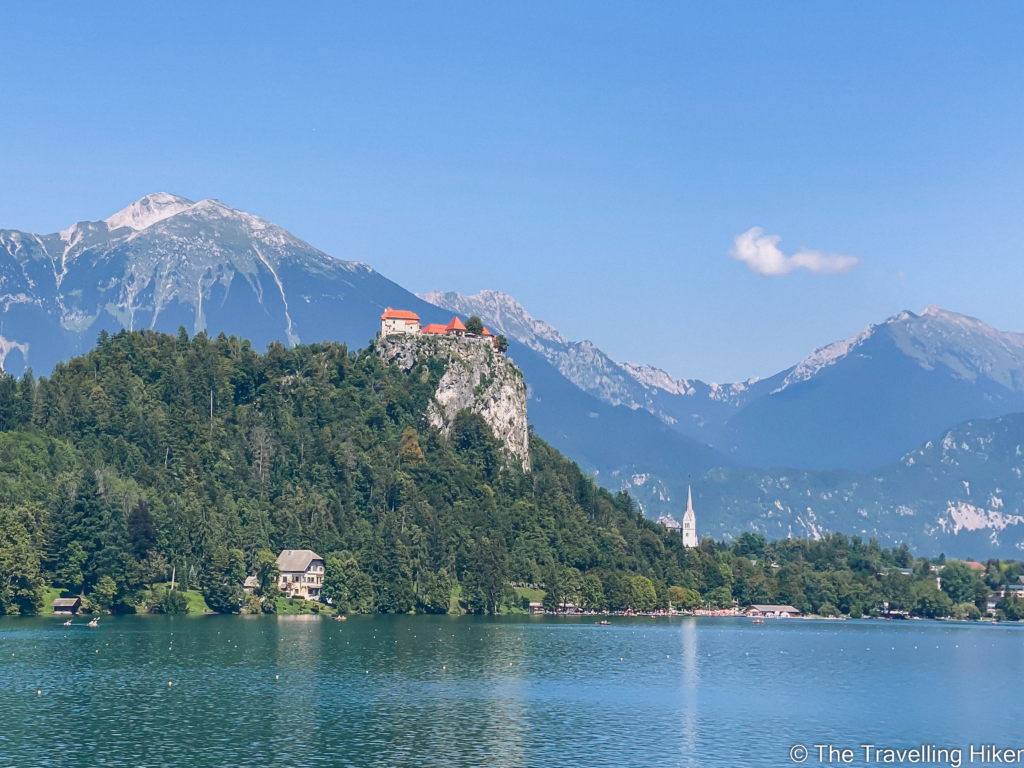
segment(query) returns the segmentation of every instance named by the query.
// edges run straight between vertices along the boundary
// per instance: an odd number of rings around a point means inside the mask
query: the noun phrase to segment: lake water
[[[1024,748],[1024,632],[1022,627],[919,622],[769,620],[762,627],[742,619],[623,619],[601,628],[592,619],[356,616],[343,623],[315,617],[103,617],[100,628],[64,627],[57,618],[0,618],[0,766],[617,766],[791,766],[790,750],[797,742],[812,749],[806,765],[819,765],[814,743],[856,748],[856,764],[864,764],[863,742],[903,749],[924,744],[964,749],[984,743]]]

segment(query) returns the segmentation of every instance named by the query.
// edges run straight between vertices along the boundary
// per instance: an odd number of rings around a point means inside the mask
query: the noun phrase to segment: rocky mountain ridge
[[[180,324],[193,333],[204,331],[235,333],[263,346],[277,338],[289,344],[300,343],[304,329],[313,332],[312,341],[325,338],[312,330],[321,324],[320,315],[342,322],[376,312],[376,305],[363,308],[360,285],[379,283],[384,279],[363,263],[333,259],[273,223],[212,200],[192,201],[162,192],[147,196],[100,222],[79,222],[58,233],[40,235],[0,229],[0,303],[3,325],[0,347],[4,369],[16,374],[29,365],[44,374],[59,360],[87,349],[101,330],[152,329],[174,332]],[[396,287],[383,293],[404,294]],[[356,301],[341,302],[348,295]]]
[[[669,425],[676,426],[685,434],[711,444],[715,441],[701,430],[705,424],[723,420],[725,416],[743,405],[757,379],[723,385],[692,379],[676,379],[667,372],[649,365],[615,361],[589,340],[570,342],[550,324],[534,318],[510,295],[498,291],[486,290],[471,296],[450,292],[433,291],[420,295],[422,299],[445,309],[466,315],[478,314],[490,327],[510,338],[514,338],[540,353],[564,376],[575,385],[611,405],[645,410]]]
[[[866,470],[893,461],[938,430],[966,419],[994,417],[1024,409],[1024,334],[998,331],[975,319],[930,305],[919,315],[906,310],[846,338],[817,349],[793,367],[764,380],[755,379],[724,385],[677,378],[653,366],[614,361],[590,341],[570,342],[549,324],[535,319],[510,296],[490,290],[470,296],[434,291],[424,297],[448,309],[475,313],[510,336],[531,343],[567,380],[610,405],[646,410],[676,430],[716,448],[737,464]]]

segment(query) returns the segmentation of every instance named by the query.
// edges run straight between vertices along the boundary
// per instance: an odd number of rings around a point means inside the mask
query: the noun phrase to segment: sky
[[[221,3],[3,4],[4,53],[0,60],[0,227],[42,233],[107,216],[148,193],[166,191],[193,199],[213,198],[274,221],[334,257],[363,261],[410,290],[505,291],[572,340],[590,339],[616,359],[657,365],[676,376],[723,382],[773,375],[815,349],[907,308],[918,312],[930,303],[975,316],[1001,329],[1024,331],[1024,264],[1020,234],[1024,200],[1024,47],[1020,43],[1024,6],[1018,3],[514,3]]]

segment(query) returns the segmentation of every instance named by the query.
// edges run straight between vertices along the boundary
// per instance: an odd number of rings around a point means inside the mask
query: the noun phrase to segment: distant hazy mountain
[[[973,318],[930,306],[920,315],[905,311],[850,338],[817,350],[784,376],[783,382],[762,397],[752,400],[726,424],[725,441],[720,444],[738,463],[822,468],[841,467],[864,470],[891,462],[949,425],[971,419],[996,417],[1024,409],[1024,334],[1000,332]]]
[[[101,330],[146,329],[234,334],[251,340],[260,350],[276,339],[288,344],[332,339],[363,348],[379,329],[379,316],[386,306],[412,309],[427,322],[447,322],[453,313],[423,301],[362,263],[336,260],[270,222],[211,200],[196,202],[161,192],[144,198],[101,222],[82,222],[49,236],[0,230],[0,365],[18,375],[30,364],[37,374],[48,374],[57,361],[91,348]],[[702,473],[727,461],[707,446],[671,429],[646,412],[612,407],[570,384],[528,345],[513,341],[509,353],[524,372],[530,393],[529,418],[538,433],[612,488],[621,487],[619,476],[659,472],[678,478]],[[538,334],[551,334],[538,325]]]
[[[648,411],[676,430],[714,446],[737,464],[866,470],[892,461],[949,425],[974,418],[988,418],[1024,410],[1024,335],[997,331],[981,321],[931,306],[919,316],[905,311],[858,334],[816,350],[794,367],[765,380],[723,385],[673,377],[651,366],[615,362],[590,342],[569,342],[551,325],[535,320],[509,295],[488,291],[472,296],[434,292],[423,297],[438,305],[480,315],[485,321],[536,349],[571,382],[605,402]]]
[[[863,475],[846,470],[827,471],[733,468],[712,470],[693,486],[701,533],[719,538],[734,536],[746,530],[760,531],[770,538],[816,536],[835,530],[879,539],[884,545],[907,543],[918,553],[962,556],[983,554],[1022,558],[1024,544],[1024,414],[1015,414],[992,420],[974,420],[955,426],[903,456],[898,462]]]

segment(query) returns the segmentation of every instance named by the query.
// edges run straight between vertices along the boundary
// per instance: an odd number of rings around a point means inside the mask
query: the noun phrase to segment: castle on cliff
[[[480,334],[468,332],[462,320],[454,316],[447,326],[435,323],[421,326],[419,315],[407,310],[397,310],[387,306],[381,317],[381,329],[380,334],[382,338],[393,335],[414,335],[418,334],[476,338],[482,338],[490,340],[497,346],[497,337],[484,326]]]

